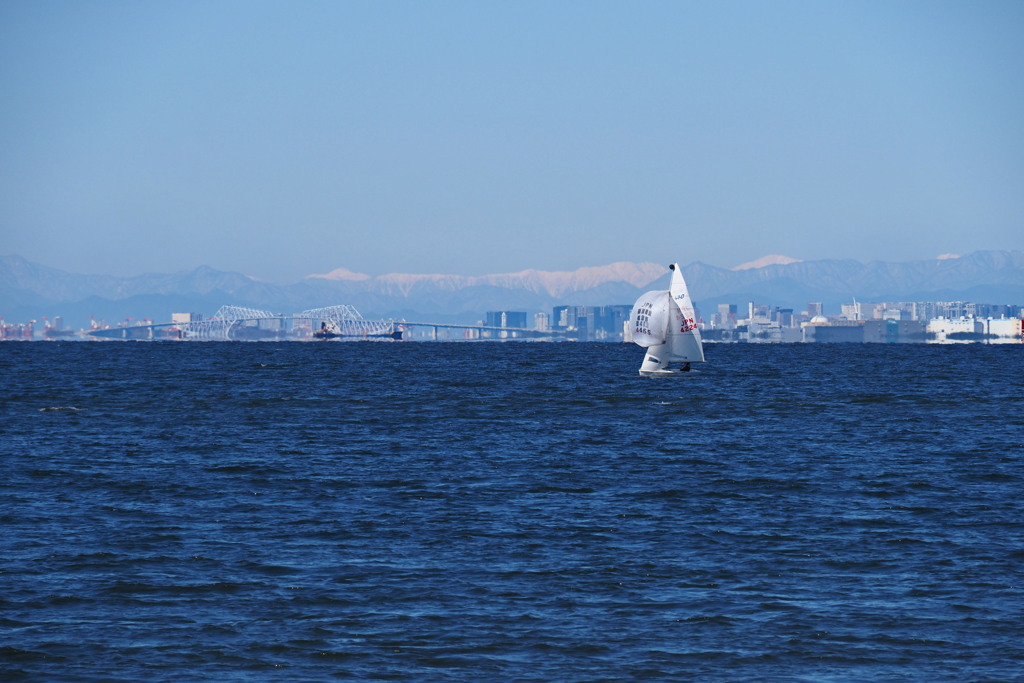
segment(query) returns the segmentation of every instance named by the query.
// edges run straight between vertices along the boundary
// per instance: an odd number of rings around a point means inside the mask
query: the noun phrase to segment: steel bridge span
[[[148,339],[165,339],[219,341],[244,340],[287,340],[312,339],[322,336],[326,338],[400,338],[400,331],[394,320],[366,320],[353,306],[341,305],[306,310],[300,313],[288,316],[254,308],[227,305],[220,307],[213,316],[199,320],[135,325],[126,325],[90,330],[86,335],[98,338],[131,340]]]
[[[563,331],[539,331],[522,328],[508,328],[474,325],[386,320],[367,320],[351,305],[340,305],[311,309],[289,316],[249,307],[227,305],[222,307],[211,317],[193,321],[126,325],[94,329],[87,332],[85,336],[101,339],[138,340],[255,341],[334,339],[401,339],[404,332],[407,338],[426,340],[512,339],[566,337],[571,334]]]

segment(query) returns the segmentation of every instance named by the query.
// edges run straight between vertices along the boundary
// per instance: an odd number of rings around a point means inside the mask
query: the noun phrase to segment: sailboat
[[[694,307],[679,265],[674,263],[668,266],[672,272],[669,290],[656,290],[645,293],[635,303],[630,316],[630,326],[633,342],[648,349],[639,371],[641,376],[652,376],[667,375],[689,370],[691,363],[705,362],[701,337],[696,323]],[[670,364],[680,365],[678,370],[671,369]]]

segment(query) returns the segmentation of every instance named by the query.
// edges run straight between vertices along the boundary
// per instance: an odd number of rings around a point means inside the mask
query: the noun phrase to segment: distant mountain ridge
[[[371,279],[396,289],[406,296],[417,286],[433,286],[442,289],[459,289],[481,286],[492,286],[510,289],[522,289],[537,293],[544,292],[553,297],[558,297],[570,292],[586,290],[611,282],[624,282],[637,287],[642,287],[663,275],[666,266],[653,263],[617,262],[606,266],[581,268],[575,271],[542,271],[530,269],[516,273],[469,276],[430,274],[386,274],[376,278],[340,268],[323,275],[309,275],[306,279],[321,279],[333,281],[364,282]]]
[[[470,322],[480,319],[487,310],[549,311],[555,305],[631,304],[644,290],[667,287],[667,264],[622,262],[559,272],[533,270],[480,276],[400,274],[394,273],[374,277],[342,268],[286,285],[264,282],[239,273],[220,271],[207,266],[171,274],[152,274],[129,277],[78,275],[36,264],[17,256],[0,256],[0,316],[12,323],[61,314],[71,326],[85,326],[90,315],[113,322],[129,317],[168,320],[171,312],[194,311],[210,315],[222,304],[245,305],[285,313],[340,303],[353,305],[366,316]],[[828,309],[844,302],[958,300],[1024,305],[1024,251],[980,251],[960,257],[907,262],[835,260],[798,261],[776,256],[732,270],[695,262],[682,266],[692,294],[705,318],[721,303],[745,304],[749,301],[803,310],[810,301],[822,302]]]
[[[1024,251],[979,251],[961,257],[896,263],[879,261],[864,263],[852,260],[803,261],[740,271],[728,271],[701,264],[691,264],[686,271],[694,299],[707,310],[712,305],[753,301],[803,310],[807,302],[815,301],[824,303],[827,312],[836,312],[840,303],[898,301],[970,301],[985,303],[1024,305]]]
[[[800,260],[781,255],[771,254],[760,258],[734,267],[730,270],[737,271],[762,268],[771,265],[786,265],[791,263],[800,262]]]

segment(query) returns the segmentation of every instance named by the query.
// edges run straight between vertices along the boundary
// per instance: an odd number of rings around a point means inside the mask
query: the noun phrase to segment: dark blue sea
[[[671,380],[638,377],[643,350],[631,344],[335,342],[311,343],[0,343],[0,679],[38,681],[324,680],[473,681],[767,680],[772,681],[1003,681],[1024,679],[1024,345],[710,345],[707,363]]]

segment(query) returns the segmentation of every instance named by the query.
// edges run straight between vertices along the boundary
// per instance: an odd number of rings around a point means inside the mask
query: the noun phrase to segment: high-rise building
[[[756,304],[751,300],[748,304],[748,321],[762,323],[767,323],[772,321],[772,311],[770,305]]]
[[[591,320],[591,338],[604,340],[621,338],[624,324],[628,321],[632,309],[632,305],[607,305],[593,308],[589,316]]]
[[[841,317],[851,321],[859,321],[864,319],[861,313],[861,304],[857,302],[854,302],[849,304],[841,304]]]
[[[575,327],[575,307],[566,305],[559,305],[552,308],[551,325],[553,329],[563,330]]]
[[[488,311],[485,315],[485,325],[489,327],[514,328],[526,328],[527,324],[527,312],[523,311]]]
[[[717,317],[715,321],[716,326],[722,329],[733,330],[736,326],[737,305],[733,304],[719,304],[718,307]]]
[[[622,338],[624,324],[629,318],[632,309],[632,305],[572,306],[553,306],[550,323],[553,330],[575,330],[578,339],[609,340],[617,340]]]

